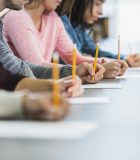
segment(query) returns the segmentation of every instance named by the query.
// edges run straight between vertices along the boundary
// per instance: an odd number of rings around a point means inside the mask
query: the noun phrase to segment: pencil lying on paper
[[[58,83],[56,82],[59,78],[59,74],[58,61],[58,57],[56,53],[53,57],[53,77],[54,81],[53,86],[53,104],[56,108],[57,107],[60,105],[60,89]]]
[[[101,44],[97,43],[96,48],[95,58],[93,66],[95,73],[96,71],[98,59],[98,57],[100,45]],[[94,80],[94,77],[91,79]]]
[[[73,56],[72,59],[73,57],[72,61],[73,59],[72,68],[72,79],[75,79],[76,77],[76,54],[77,50],[76,52],[76,46],[74,46],[72,56]]]

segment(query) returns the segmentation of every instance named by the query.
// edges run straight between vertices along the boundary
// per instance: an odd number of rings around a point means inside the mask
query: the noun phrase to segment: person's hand
[[[53,89],[54,80],[47,80],[37,79],[29,78],[25,78],[19,82],[16,87],[15,90],[25,90],[25,89],[29,90],[33,92],[46,91],[52,91]],[[84,90],[83,89],[81,85],[82,82],[80,78],[77,76],[75,80],[74,79],[73,81],[71,76],[69,77],[67,77],[56,81],[60,87],[60,90],[63,95],[68,97],[75,96],[80,96],[82,95]]]
[[[60,106],[57,107],[53,106],[53,95],[52,93],[48,93],[44,92],[45,93],[28,93],[25,97],[24,95],[22,103],[23,109],[23,111],[25,118],[29,119],[42,120],[47,120],[54,121],[59,120],[65,117],[67,114],[70,106],[66,99],[61,96],[60,97]]]
[[[96,73],[95,72],[92,64],[89,64],[85,62],[81,64],[82,65],[77,66],[76,71],[77,75],[81,78],[83,83],[96,83],[103,78],[103,73],[104,75],[105,70],[103,66],[99,64],[97,64]],[[93,79],[94,76],[94,81]]]
[[[84,90],[82,87],[81,83],[82,85],[82,83],[81,79],[77,76],[76,76],[75,80],[72,80],[72,76],[71,76],[69,77],[68,77],[61,79],[57,81],[59,85],[61,91],[63,95],[63,96],[68,97],[74,97],[81,96],[83,94]]]
[[[98,58],[98,60],[101,64],[108,63],[112,61],[112,59],[105,57],[100,57],[102,58]]]
[[[121,69],[119,74],[117,75],[119,76],[123,75],[126,71],[128,68],[128,67],[127,63],[123,60],[118,60],[117,62],[121,65]]]
[[[16,91],[23,90],[29,90],[33,92],[49,91],[51,91],[53,87],[52,82],[52,80],[37,79],[35,78],[23,78],[22,80],[18,82],[17,86],[15,88]]]
[[[134,55],[129,55],[126,57],[126,61],[129,66],[132,67],[140,67],[140,54],[132,54]]]
[[[103,65],[106,70],[104,74],[104,78],[107,79],[114,78],[118,75],[120,74],[121,70],[121,64],[115,61],[112,62],[106,63],[103,64]]]

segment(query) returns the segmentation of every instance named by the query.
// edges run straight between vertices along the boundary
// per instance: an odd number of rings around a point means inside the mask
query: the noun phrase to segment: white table
[[[109,104],[94,104],[95,107],[72,107],[71,111],[69,115],[64,122],[71,121],[71,122],[75,121],[96,122],[99,124],[99,128],[94,132],[88,136],[83,139],[75,140],[47,140],[17,139],[0,139],[0,160],[23,160],[27,159],[34,160],[42,159],[40,160],[78,160],[76,159],[85,160],[140,160],[140,97],[140,79],[127,79],[122,81],[123,86],[122,89],[91,89],[85,91],[85,97],[92,96],[109,96],[111,100]]]

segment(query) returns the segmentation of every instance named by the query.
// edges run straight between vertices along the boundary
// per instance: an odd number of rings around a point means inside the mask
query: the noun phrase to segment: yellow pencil
[[[120,50],[120,36],[118,36],[118,60],[120,60],[120,53],[121,55]]]
[[[97,43],[96,48],[95,58],[93,66],[95,73],[96,71],[98,59],[98,57],[100,45],[101,44]],[[91,79],[94,80],[94,77]]]
[[[72,79],[75,79],[76,77],[76,54],[77,50],[76,52],[76,46],[74,46],[72,56],[73,56],[72,59],[73,57],[72,70]]]
[[[54,81],[53,88],[53,95],[54,93],[53,98],[53,103],[54,107],[56,107],[60,106],[60,89],[58,83],[55,82],[59,79],[59,75],[58,62],[58,56],[56,53],[53,57],[53,77]]]

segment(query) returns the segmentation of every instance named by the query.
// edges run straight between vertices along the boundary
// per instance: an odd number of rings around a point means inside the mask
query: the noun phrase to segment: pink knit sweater
[[[5,16],[3,20],[4,28],[4,34],[8,43],[15,54],[17,56],[24,60],[31,62],[35,64],[43,65],[45,66],[50,64],[54,52],[57,51],[62,59],[66,62],[64,63],[72,64],[72,53],[74,46],[67,33],[66,32],[62,22],[59,16],[54,11],[48,14],[44,13],[42,17],[42,22],[41,31],[39,32],[35,27],[31,18],[25,10],[20,10],[22,11],[11,11]],[[77,64],[82,64],[80,63],[87,61],[85,62],[93,63],[94,59],[90,57],[88,57],[82,56],[77,50]]]

